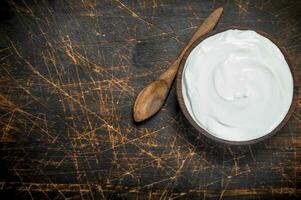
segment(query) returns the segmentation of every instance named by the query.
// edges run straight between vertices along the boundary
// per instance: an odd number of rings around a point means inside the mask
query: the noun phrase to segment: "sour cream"
[[[215,137],[230,141],[247,141],[259,138],[269,133],[278,126],[285,117],[290,107],[293,97],[293,78],[289,67],[282,53],[279,49],[272,41],[252,30],[228,30],[212,36],[204,40],[194,48],[188,57],[185,64],[182,79],[182,89],[184,102],[189,113],[197,124]]]

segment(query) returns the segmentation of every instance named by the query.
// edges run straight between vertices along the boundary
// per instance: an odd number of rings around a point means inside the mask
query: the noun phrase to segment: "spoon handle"
[[[213,11],[198,28],[188,43],[182,50],[178,57],[177,58],[169,67],[158,79],[162,79],[166,81],[169,87],[170,87],[173,81],[175,76],[177,73],[180,62],[183,56],[186,51],[196,40],[212,30],[215,27],[221,17],[223,10],[222,6]]]

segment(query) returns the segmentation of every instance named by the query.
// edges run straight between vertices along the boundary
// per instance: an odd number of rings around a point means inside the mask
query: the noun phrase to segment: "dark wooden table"
[[[274,137],[254,145],[244,146],[232,146],[220,144],[199,135],[188,123],[179,110],[174,87],[164,107],[156,116],[141,124],[135,124],[132,120],[132,107],[137,93],[148,83],[158,77],[173,60],[191,36],[196,28],[213,9],[220,6],[224,6],[224,14],[216,30],[232,26],[240,26],[256,28],[268,33],[287,49],[300,74],[301,68],[301,1],[248,1],[244,0],[228,1],[156,1],[134,1],[116,0],[108,1],[86,0],[50,0],[36,1],[32,0],[16,1],[1,1],[0,10],[0,128],[0,196],[9,195],[6,199],[106,199],[254,199],[285,198],[296,199],[301,196],[301,93],[299,93],[298,106],[288,124]]]

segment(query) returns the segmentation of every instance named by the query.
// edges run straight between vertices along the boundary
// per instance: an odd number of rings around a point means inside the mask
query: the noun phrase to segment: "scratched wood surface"
[[[224,6],[224,14],[217,28],[222,30],[228,26],[246,26],[256,28],[266,32],[279,41],[288,51],[300,75],[301,67],[301,1],[248,1],[244,0],[230,1],[158,1],[129,1],[123,0],[101,1],[91,0],[37,1],[32,0],[14,1],[1,1],[0,10],[0,153],[0,190],[1,200],[4,195],[9,199],[194,199],[271,199],[285,198],[296,199],[301,196],[301,93],[299,96],[297,108],[287,125],[274,137],[254,145],[244,146],[235,146],[223,145],[212,141],[197,133],[188,123],[179,110],[174,87],[171,92],[165,106],[156,116],[141,124],[135,124],[132,120],[132,106],[139,91],[148,83],[158,77],[176,57],[180,50],[192,35],[196,28],[213,9],[219,6]]]

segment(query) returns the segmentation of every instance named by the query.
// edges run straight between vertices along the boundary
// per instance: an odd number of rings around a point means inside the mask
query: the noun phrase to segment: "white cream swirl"
[[[197,123],[200,126],[216,137],[230,141],[249,141],[266,135],[279,125],[284,118],[288,111],[292,102],[293,94],[293,80],[290,69],[283,55],[277,46],[267,38],[251,30],[228,30],[212,36],[206,39],[196,46],[190,54],[186,61],[183,73],[182,86],[183,96],[185,104],[190,115]]]

